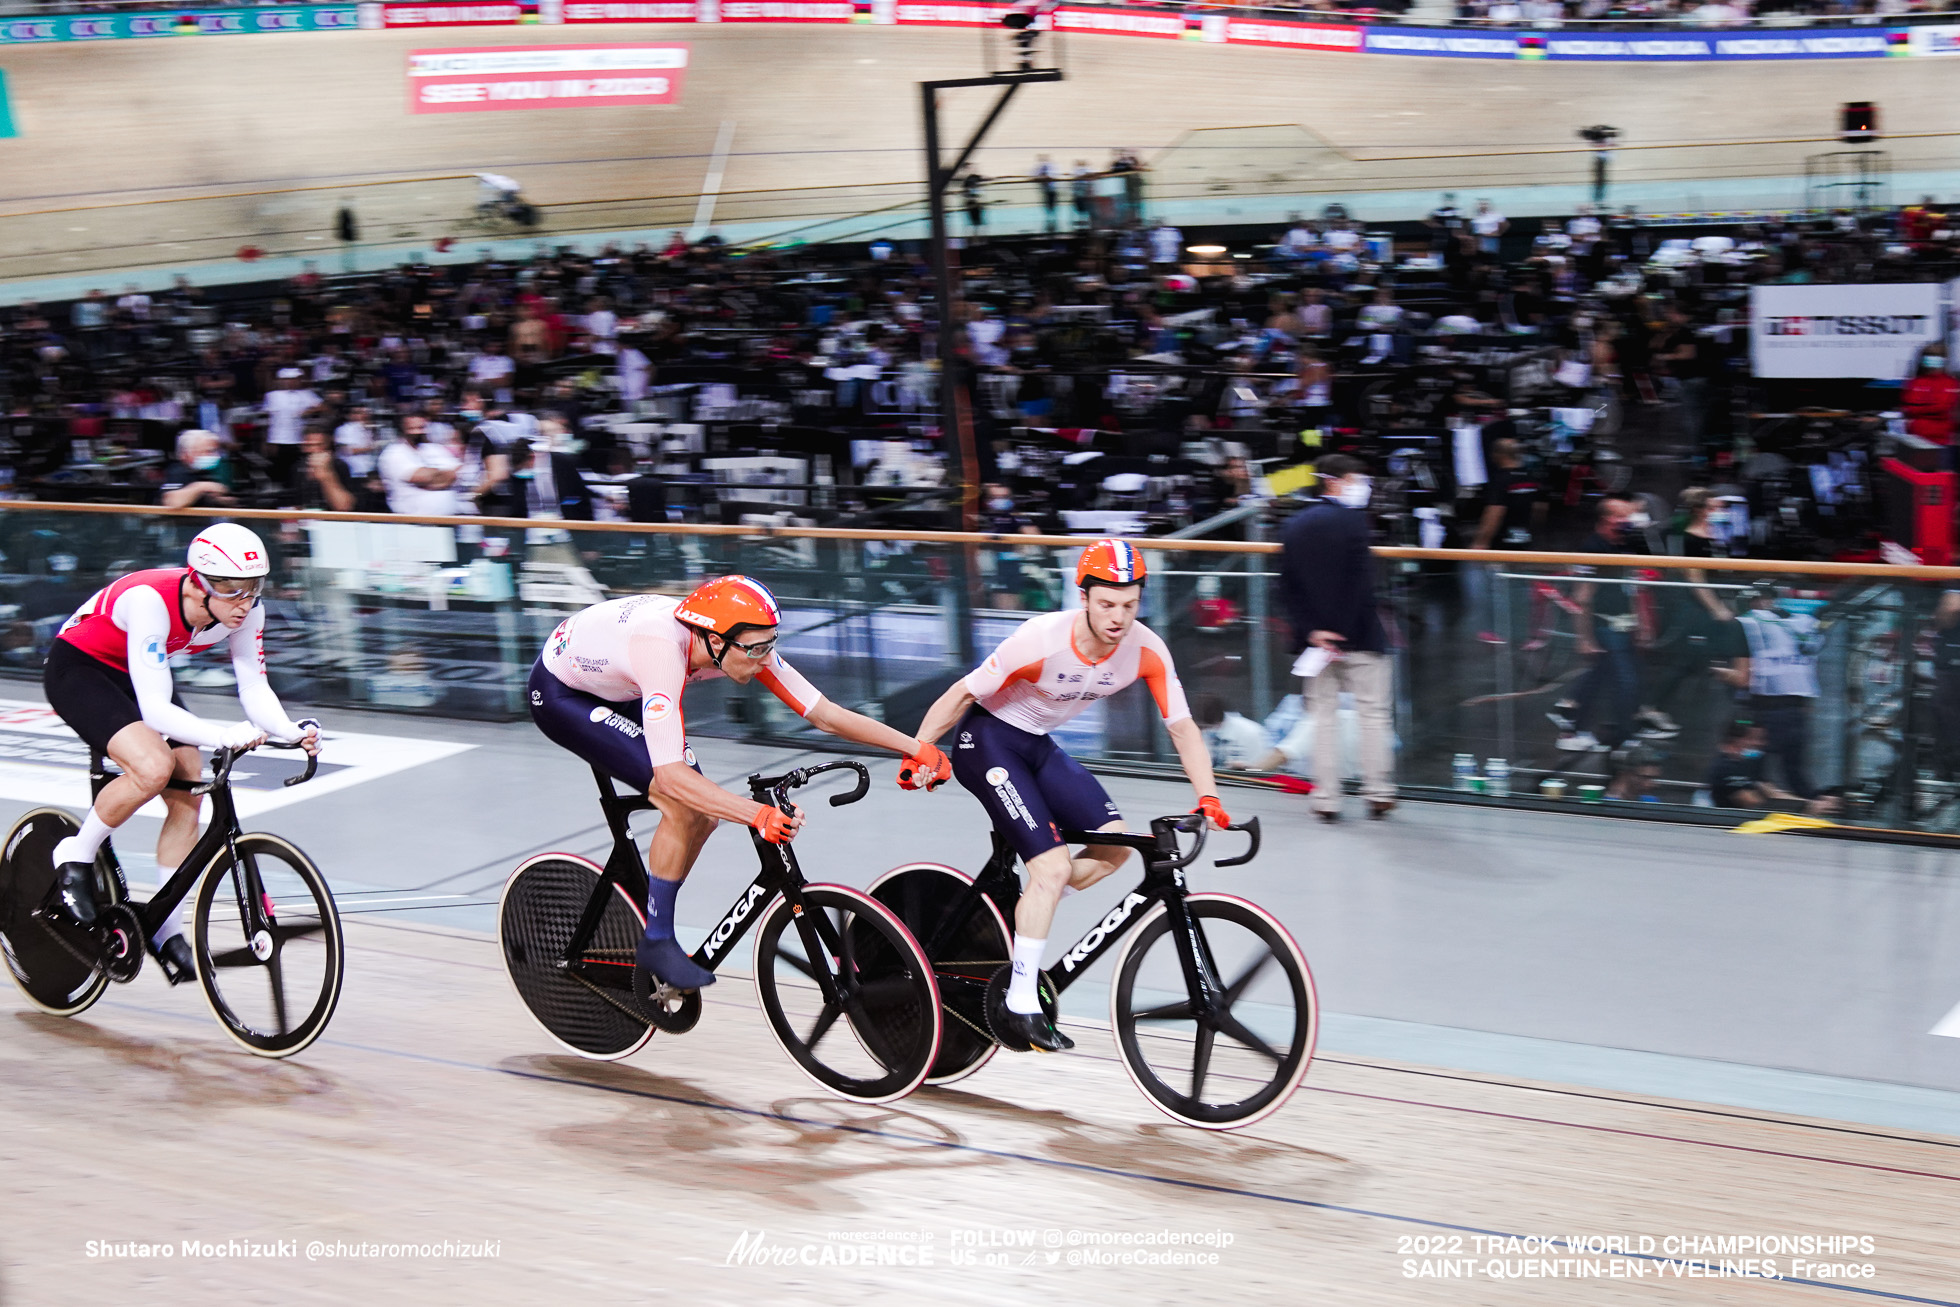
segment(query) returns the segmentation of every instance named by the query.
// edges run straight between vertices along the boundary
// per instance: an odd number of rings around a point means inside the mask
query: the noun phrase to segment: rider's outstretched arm
[[[660,794],[676,800],[691,809],[709,816],[753,826],[763,805],[727,790],[708,780],[683,761],[657,764],[653,769],[653,788]]]
[[[1201,731],[1192,718],[1187,717],[1168,725],[1167,729],[1178,754],[1182,768],[1192,784],[1199,799],[1217,796],[1218,791],[1210,756]]]
[[[203,720],[172,701],[174,685],[166,651],[171,622],[162,597],[151,586],[133,586],[117,600],[112,617],[127,633],[127,664],[143,722],[169,739],[204,748],[241,747],[259,734],[257,727],[244,725],[224,726]]]
[[[841,707],[826,699],[821,699],[805,716],[811,724],[835,736],[858,743],[886,749],[908,757],[920,752],[920,741],[872,718]]]
[[[962,677],[951,685],[929,709],[922,721],[917,735],[921,741],[935,743],[959,720],[977,699],[967,686],[966,678]]]
[[[251,611],[244,622],[229,638],[232,665],[237,682],[240,703],[251,722],[279,743],[291,743],[300,739],[305,731],[289,718],[276,694],[270,686],[266,673],[263,640],[265,609],[261,604]]]

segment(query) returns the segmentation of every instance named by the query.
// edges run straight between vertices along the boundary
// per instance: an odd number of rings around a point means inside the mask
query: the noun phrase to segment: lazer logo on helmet
[[[1126,922],[1136,907],[1148,902],[1143,895],[1132,892],[1064,955],[1060,964],[1065,972],[1073,973],[1104,941],[1110,934]]]
[[[738,929],[749,916],[755,904],[766,892],[761,884],[752,884],[742,898],[731,909],[710,935],[703,949],[705,957],[711,962],[716,959]]]

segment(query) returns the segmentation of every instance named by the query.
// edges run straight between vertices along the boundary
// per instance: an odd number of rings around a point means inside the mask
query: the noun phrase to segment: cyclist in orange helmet
[[[906,788],[934,788],[950,775],[950,763],[939,749],[829,701],[775,651],[781,611],[769,589],[749,577],[730,575],[707,581],[684,599],[640,594],[592,606],[567,619],[555,630],[529,676],[532,718],[546,735],[595,767],[646,795],[662,814],[648,850],[650,888],[645,936],[636,950],[636,962],[668,986],[692,990],[712,983],[715,974],[695,964],[673,935],[677,892],[719,821],[740,821],[776,844],[793,839],[803,819],[722,788],[701,775],[683,729],[682,692],[687,683],[723,676],[743,684],[756,680],[814,726],[841,738],[890,750],[905,757],[899,783]]]
[[[1231,823],[1219,800],[1207,746],[1192,717],[1165,642],[1136,618],[1147,568],[1141,550],[1121,539],[1102,539],[1084,549],[1075,572],[1082,606],[1028,619],[976,669],[956,683],[929,709],[918,734],[933,742],[958,721],[952,768],[956,779],[977,797],[1028,868],[1028,883],[1016,909],[1011,981],[1003,1012],[990,1012],[1010,1046],[1054,1053],[1074,1046],[1044,1015],[1038,999],[1039,970],[1056,906],[1065,892],[1087,888],[1120,868],[1131,854],[1126,847],[1091,845],[1072,857],[1060,831],[1123,830],[1123,817],[1098,780],[1054,743],[1050,732],[1098,701],[1139,680],[1147,684],[1199,801],[1197,808],[1219,829]]]

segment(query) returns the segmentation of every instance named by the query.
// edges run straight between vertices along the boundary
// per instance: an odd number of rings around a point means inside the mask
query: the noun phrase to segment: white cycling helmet
[[[187,563],[197,584],[206,589],[212,589],[206,578],[247,580],[266,577],[270,571],[269,556],[260,538],[248,528],[232,523],[218,523],[206,528],[194,538],[187,552]],[[249,588],[255,595],[263,582]]]

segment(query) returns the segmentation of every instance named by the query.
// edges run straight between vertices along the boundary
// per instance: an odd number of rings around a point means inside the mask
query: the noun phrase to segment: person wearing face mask
[[[1574,586],[1573,598],[1580,610],[1575,619],[1579,653],[1592,661],[1570,700],[1556,705],[1549,717],[1560,729],[1557,747],[1565,751],[1590,752],[1618,747],[1632,731],[1640,680],[1635,641],[1636,623],[1631,590],[1617,568]],[[1619,554],[1632,552],[1641,545],[1650,518],[1630,495],[1615,493],[1601,498],[1594,533],[1580,549],[1589,554]],[[1574,569],[1579,575],[1595,575],[1593,569]]]
[[[1917,370],[1906,382],[1902,390],[1900,403],[1909,434],[1950,447],[1954,441],[1956,409],[1960,409],[1960,383],[1947,371],[1945,354],[1936,348],[1922,352]]]
[[[161,504],[165,508],[215,507],[230,506],[236,502],[232,495],[234,474],[218,437],[210,431],[194,429],[181,433],[177,441],[177,457],[164,467]]]
[[[1826,639],[1818,619],[1811,613],[1786,609],[1773,582],[1758,582],[1749,595],[1749,607],[1738,619],[1748,642],[1749,656],[1738,663],[1747,678],[1749,716],[1764,727],[1767,754],[1780,762],[1787,787],[1806,802],[1823,802],[1807,768],[1812,708],[1820,693],[1817,666]]]
[[[1315,464],[1323,498],[1290,519],[1281,531],[1281,584],[1299,648],[1314,647],[1334,655],[1322,671],[1307,680],[1305,698],[1315,720],[1313,809],[1327,823],[1340,820],[1342,798],[1341,734],[1336,717],[1342,692],[1352,693],[1358,717],[1362,792],[1372,818],[1383,818],[1397,803],[1393,767],[1392,666],[1376,600],[1367,508],[1373,487],[1364,462],[1339,453],[1322,456]]]

